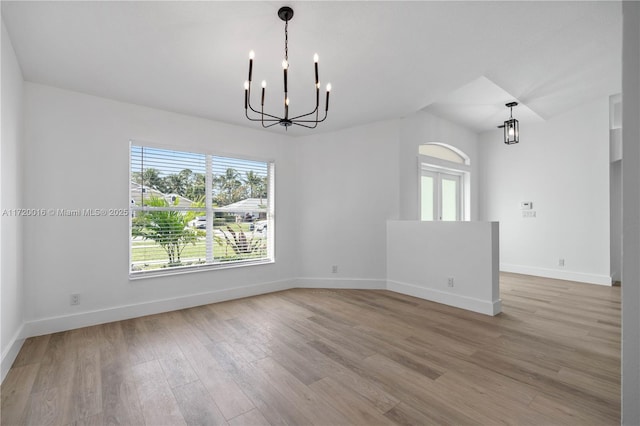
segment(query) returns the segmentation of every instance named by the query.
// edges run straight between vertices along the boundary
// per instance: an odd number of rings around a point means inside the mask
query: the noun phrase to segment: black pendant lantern
[[[504,143],[509,145],[519,143],[519,124],[518,120],[514,119],[512,115],[512,108],[518,105],[518,102],[510,102],[505,105],[510,108],[510,118],[504,122],[505,123],[497,128],[504,128]]]

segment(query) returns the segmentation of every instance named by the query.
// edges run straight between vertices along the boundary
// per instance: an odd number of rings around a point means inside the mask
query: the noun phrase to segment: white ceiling
[[[284,24],[277,16],[277,10],[284,4],[294,7],[295,15],[289,25],[290,93],[292,114],[308,112],[315,103],[312,56],[317,52],[320,56],[320,80],[333,83],[329,119],[315,130],[295,128],[287,134],[299,135],[339,129],[375,121],[402,117],[423,109],[481,131],[493,128],[507,117],[506,101],[516,100],[522,104],[514,109],[514,116],[522,121],[547,119],[590,100],[621,91],[621,4],[613,1],[572,2],[434,2],[191,2],[18,2],[2,0],[2,15],[26,80],[128,102],[255,128],[260,125],[245,120],[243,84],[248,72],[248,51],[256,51],[253,73],[256,90],[261,79],[268,80],[266,111],[280,114],[282,93],[282,59],[284,55]],[[285,132],[279,125],[269,131]]]

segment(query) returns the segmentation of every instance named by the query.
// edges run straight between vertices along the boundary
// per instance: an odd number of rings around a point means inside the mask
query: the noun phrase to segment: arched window
[[[420,185],[420,219],[426,221],[432,221],[436,220],[449,221],[470,220],[470,215],[469,207],[470,203],[469,191],[470,175],[470,159],[463,151],[449,145],[435,142],[419,145]]]
[[[469,158],[463,152],[445,144],[435,143],[427,143],[419,146],[419,154],[440,159],[459,164],[469,164]]]

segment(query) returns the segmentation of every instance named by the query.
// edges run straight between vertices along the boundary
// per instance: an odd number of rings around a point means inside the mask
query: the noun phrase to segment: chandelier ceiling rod
[[[329,103],[329,98],[331,87],[330,82],[326,87],[326,95],[324,117],[319,120],[319,96],[320,86],[318,68],[318,54],[314,55],[316,103],[315,108],[311,112],[293,117],[289,117],[288,75],[289,68],[288,55],[288,23],[292,18],[294,13],[292,8],[286,6],[279,8],[278,15],[285,23],[285,56],[282,64],[283,70],[284,92],[284,113],[283,117],[270,114],[264,112],[264,105],[266,93],[266,81],[262,80],[261,105],[259,112],[251,105],[251,89],[253,62],[255,55],[252,50],[249,54],[249,67],[248,80],[244,83],[245,95],[245,116],[251,121],[260,121],[264,129],[279,124],[287,130],[290,126],[295,125],[312,129],[316,127],[318,123],[323,122],[327,118]],[[249,116],[249,111],[259,115],[259,118]],[[315,119],[304,119],[304,118],[315,114]]]

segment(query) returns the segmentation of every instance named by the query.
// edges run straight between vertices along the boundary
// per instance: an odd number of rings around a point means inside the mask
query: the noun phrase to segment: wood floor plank
[[[41,361],[45,354],[51,335],[44,335],[42,336],[37,336],[26,339],[13,365],[15,367],[20,367],[28,364],[37,363]]]
[[[98,346],[91,349],[85,348],[80,350],[76,364],[76,371],[73,378],[71,394],[71,416],[74,421],[88,418],[102,412],[102,394],[101,373],[99,351]]]
[[[203,386],[207,389],[212,398],[226,419],[234,418],[242,414],[255,408],[254,404],[251,401],[228,372],[224,371],[222,367],[218,365],[216,361],[207,350],[206,354],[203,352],[195,353],[193,352],[188,354]]]
[[[181,413],[177,402],[166,380],[159,361],[153,360],[133,366],[131,369],[146,424],[151,425],[187,425]]]
[[[25,410],[39,367],[38,363],[27,362],[19,366],[15,366],[11,368],[2,384],[1,391],[1,403],[2,409],[0,413],[0,424],[7,425],[14,425],[23,424],[25,420]],[[28,348],[29,354],[34,354],[32,348]]]
[[[71,381],[66,381],[57,386],[49,387],[31,394],[25,412],[25,424],[30,425],[62,425],[67,424],[73,421],[69,408],[71,400]]]
[[[40,392],[55,387],[60,387],[65,382],[72,380],[75,373],[75,364],[77,357],[76,347],[71,343],[71,332],[62,332],[52,334],[48,342],[47,347],[40,363],[40,367],[33,386],[33,392]]]
[[[489,424],[491,420],[485,417],[479,412],[469,412],[463,400],[457,399],[454,405],[451,400],[444,397],[442,390],[437,388],[432,380],[425,377],[419,377],[410,370],[381,355],[375,355],[364,360],[365,367],[376,372],[377,379],[385,385],[389,391],[395,390],[396,394],[400,400],[410,404],[420,411],[428,410],[430,415],[438,418],[438,422],[457,424]]]
[[[317,395],[344,415],[350,424],[374,425],[393,425],[394,423],[377,411],[375,406],[371,405],[369,401],[357,393],[345,393],[341,384],[329,377],[327,377],[314,383],[309,386]]]
[[[121,359],[117,362],[111,362],[102,366],[101,372],[103,421],[105,425],[139,425],[144,424],[144,417],[135,383],[130,369],[128,363],[125,359]]]
[[[444,419],[436,415],[431,415],[427,409],[427,413],[422,412],[403,402],[400,402],[389,410],[384,415],[395,424],[403,426],[437,425],[451,425],[452,423],[445,422]]]
[[[228,425],[227,421],[208,392],[199,380],[176,387],[172,389],[178,403],[179,408],[184,418],[187,425]]]
[[[203,340],[202,325],[195,325],[190,322],[194,314],[190,308],[185,316],[184,311],[166,315],[172,319],[171,333],[176,342],[180,347],[185,358],[189,363],[195,374],[223,415],[225,419],[231,419],[253,409],[254,405],[239,387],[230,373],[225,370],[205,343],[211,344],[211,340],[207,338]]]
[[[105,423],[103,415],[104,413],[100,412],[96,414],[85,418],[79,419],[68,425],[69,426],[103,426]]]
[[[344,424],[350,421],[341,413],[321,398],[311,389],[282,367],[279,363],[268,357],[253,363],[259,370],[264,372],[271,382],[279,384],[278,389],[286,401],[300,409],[305,416],[310,420],[311,424],[317,425],[336,424]]]
[[[310,419],[304,415],[302,411],[296,406],[289,403],[285,397],[279,392],[277,383],[272,383],[267,375],[262,371],[251,363],[245,363],[237,366],[233,373],[239,386],[270,424],[276,425],[281,424],[288,425],[306,425],[311,424]]]
[[[118,365],[129,364],[129,355],[126,343],[122,329],[122,322],[113,322],[111,323],[103,324],[99,329],[100,337],[98,345],[100,350],[100,356],[101,366],[106,366],[112,363],[118,363]]]
[[[254,426],[271,426],[271,425],[258,409],[253,409],[248,412],[238,416],[230,420],[229,423],[230,426],[245,426],[249,425]]]
[[[127,346],[127,351],[129,355],[129,362],[133,365],[143,363],[157,359],[157,356],[147,338],[147,333],[144,324],[144,318],[133,318],[135,319],[126,320],[121,322],[121,326],[124,339]]]

